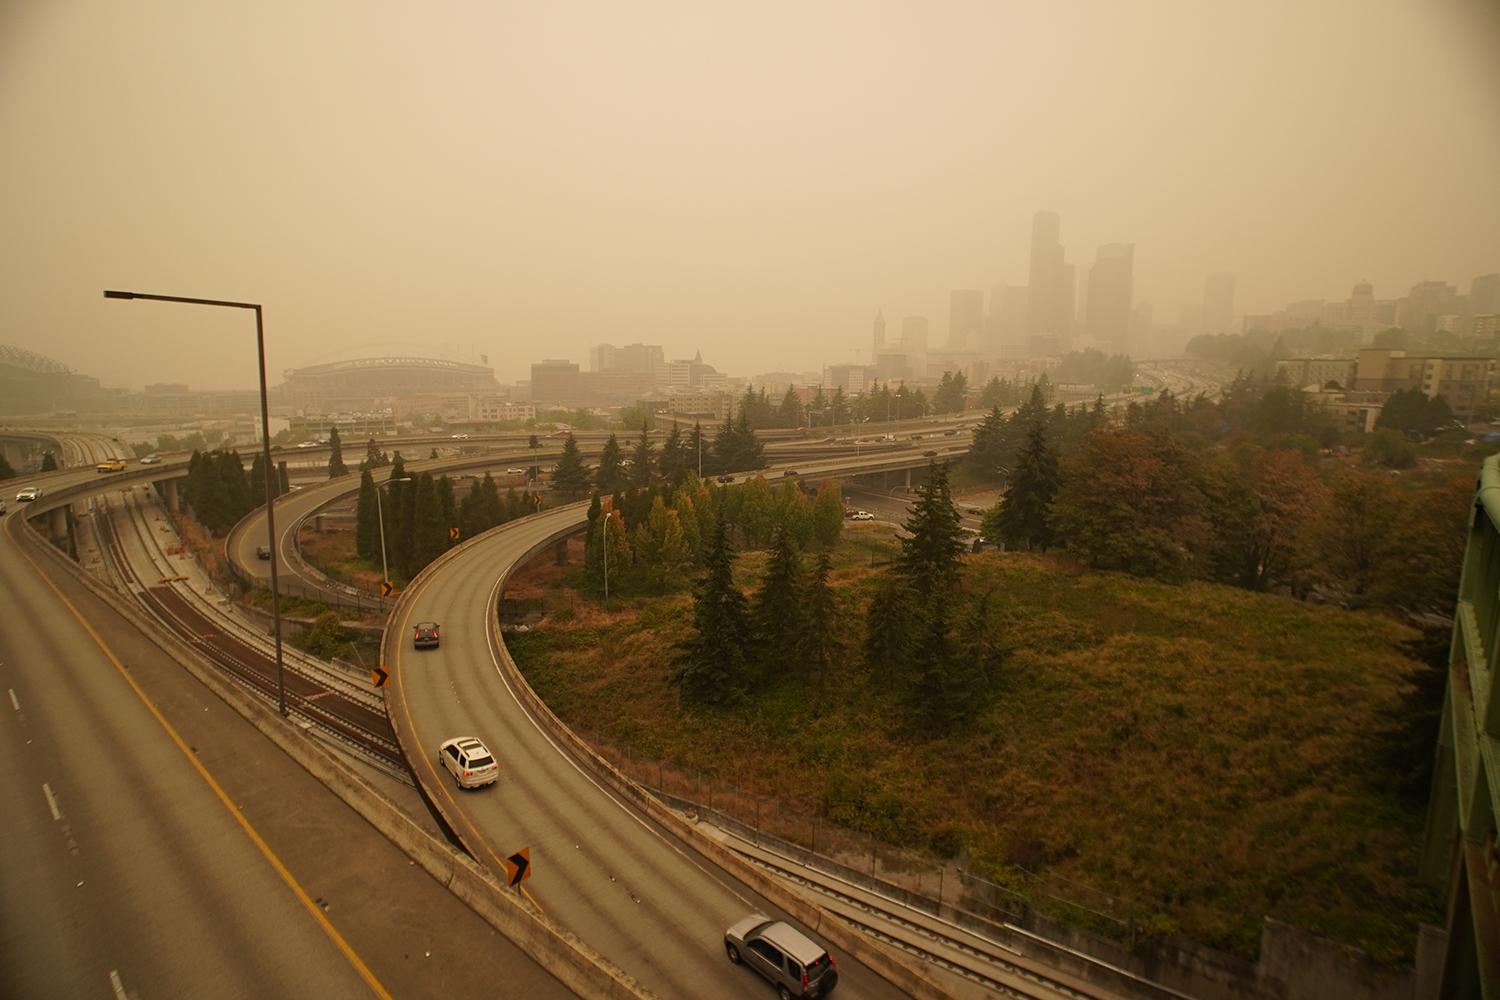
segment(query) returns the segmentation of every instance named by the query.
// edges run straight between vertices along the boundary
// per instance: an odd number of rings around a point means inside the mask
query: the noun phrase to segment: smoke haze
[[[530,362],[548,356],[586,362],[590,344],[647,341],[742,376],[868,358],[870,320],[920,313],[945,330],[950,290],[1026,282],[1032,214],[1058,211],[1070,261],[1088,262],[1100,243],[1135,243],[1135,300],[1153,302],[1159,319],[1202,297],[1205,275],[1224,270],[1238,276],[1236,312],[1269,312],[1294,299],[1343,298],[1360,278],[1389,298],[1430,277],[1459,284],[1500,267],[1500,52],[1493,11],[1456,4],[1391,0],[753,5],[266,2],[250,5],[11,0],[0,20],[0,340],[47,354],[116,386],[179,380],[207,390],[254,384],[253,338],[243,314],[101,299],[104,287],[265,302],[270,370],[371,352],[486,353],[502,382],[526,377]]]

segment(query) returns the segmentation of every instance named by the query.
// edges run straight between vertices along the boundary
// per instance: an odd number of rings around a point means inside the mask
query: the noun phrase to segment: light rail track
[[[117,529],[115,511],[107,499],[95,498],[102,515],[95,518],[107,564],[118,582],[163,626],[203,654],[231,678],[267,702],[276,704],[277,692],[274,658],[217,619],[220,613],[202,609],[180,591],[175,582],[157,582],[147,579],[133,562]],[[284,657],[284,681],[289,715],[298,725],[402,782],[412,783],[407,767],[377,696],[360,697],[349,682],[325,670],[315,670],[295,657]],[[140,523],[128,506],[118,514],[129,521],[133,535],[131,540],[149,557],[149,544],[141,534]]]

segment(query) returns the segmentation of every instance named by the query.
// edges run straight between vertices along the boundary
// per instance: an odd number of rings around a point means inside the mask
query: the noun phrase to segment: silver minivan
[[[751,914],[734,925],[725,932],[725,948],[730,962],[747,964],[776,986],[780,1000],[790,1000],[794,997],[827,997],[839,981],[834,960],[823,948],[788,924],[759,914]]]

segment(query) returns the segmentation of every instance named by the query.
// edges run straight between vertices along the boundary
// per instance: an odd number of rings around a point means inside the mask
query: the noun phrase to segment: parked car
[[[149,465],[160,464],[162,460],[161,456],[154,454],[150,454],[140,459],[140,464],[145,465]]]
[[[725,952],[732,963],[748,965],[776,986],[780,997],[787,1000],[792,997],[828,997],[839,981],[835,961],[822,947],[785,922],[772,920],[764,915],[752,914],[729,928],[725,934]]]
[[[127,464],[124,460],[116,459],[112,459],[96,464],[96,471],[100,473],[108,473],[126,470]]]
[[[505,471],[507,475],[525,475],[524,470],[520,468],[509,468]]]
[[[437,648],[440,644],[438,623],[433,622],[419,622],[414,627],[414,648],[418,649],[427,648]]]
[[[27,486],[17,493],[15,499],[19,502],[30,502],[40,499],[43,494],[41,489],[35,486]]]
[[[874,520],[876,516],[871,513],[863,510],[857,510],[850,517],[854,520],[863,521]]]
[[[715,478],[717,482],[726,484],[734,482],[734,475],[724,474]]]
[[[259,544],[256,549],[257,558],[263,560],[270,560],[272,552],[269,544]]]
[[[474,737],[458,737],[446,741],[440,746],[439,757],[445,767],[452,775],[460,788],[474,788],[497,781],[500,768],[493,755],[480,739]]]

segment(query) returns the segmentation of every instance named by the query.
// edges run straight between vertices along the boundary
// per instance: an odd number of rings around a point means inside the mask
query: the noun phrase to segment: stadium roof
[[[283,372],[283,378],[290,379],[297,376],[316,376],[363,371],[396,370],[401,369],[435,371],[446,371],[474,375],[493,375],[493,367],[451,360],[413,357],[378,357],[334,362],[295,369],[288,369]]]
[[[25,349],[6,344],[0,344],[0,363],[39,374],[73,374],[73,369],[55,360]]]

